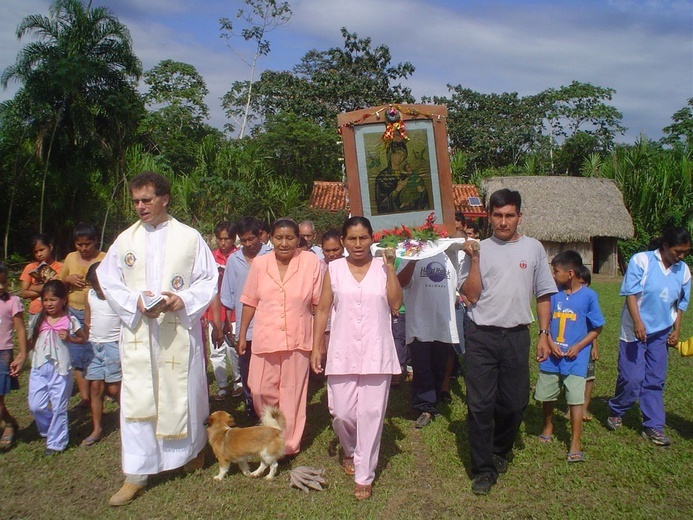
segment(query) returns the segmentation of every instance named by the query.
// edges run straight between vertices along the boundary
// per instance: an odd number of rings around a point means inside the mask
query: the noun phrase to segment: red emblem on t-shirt
[[[522,269],[526,269],[528,265],[527,264],[525,261],[521,261],[519,265],[520,268]]]

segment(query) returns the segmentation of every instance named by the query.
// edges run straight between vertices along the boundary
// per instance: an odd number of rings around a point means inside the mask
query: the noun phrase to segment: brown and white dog
[[[208,440],[220,465],[220,471],[214,478],[221,481],[227,473],[231,463],[237,463],[245,476],[260,477],[269,466],[269,474],[264,478],[271,479],[275,477],[278,466],[278,460],[284,456],[285,447],[283,434],[286,424],[284,414],[277,407],[266,407],[263,413],[260,426],[256,426],[243,428],[235,427],[234,419],[226,411],[217,411],[211,414],[204,423],[207,428]],[[251,472],[248,465],[248,461],[260,458],[261,463],[257,470]]]

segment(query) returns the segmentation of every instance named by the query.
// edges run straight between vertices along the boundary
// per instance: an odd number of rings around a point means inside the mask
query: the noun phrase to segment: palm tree
[[[133,52],[129,31],[108,8],[85,6],[80,0],[57,0],[51,5],[49,16],[33,15],[25,17],[17,28],[17,37],[33,36],[37,39],[29,43],[19,52],[15,63],[4,70],[0,80],[5,89],[11,79],[22,83],[21,92],[27,120],[31,122],[36,140],[36,154],[44,162],[39,227],[43,231],[43,222],[46,181],[52,162],[59,157],[65,173],[81,170],[75,166],[81,159],[93,164],[95,155],[104,154],[115,148],[120,149],[109,130],[118,125],[116,120],[131,115],[118,110],[114,97],[133,99],[134,83],[141,74],[141,63]]]

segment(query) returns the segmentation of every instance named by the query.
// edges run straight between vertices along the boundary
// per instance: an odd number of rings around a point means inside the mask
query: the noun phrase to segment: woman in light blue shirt
[[[622,312],[618,365],[618,375],[614,397],[609,401],[610,413],[607,423],[608,427],[614,430],[622,426],[622,416],[639,398],[643,421],[642,436],[656,445],[665,446],[670,445],[670,439],[664,434],[665,416],[663,400],[663,390],[666,377],[668,355],[667,346],[675,346],[679,339],[682,314],[687,308],[690,296],[691,276],[689,268],[682,260],[690,251],[691,245],[690,235],[685,228],[670,228],[664,234],[655,250],[635,254],[630,260],[621,288],[621,295],[626,297]]]

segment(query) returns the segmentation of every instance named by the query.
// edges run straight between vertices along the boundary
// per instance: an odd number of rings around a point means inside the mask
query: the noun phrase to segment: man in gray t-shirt
[[[519,234],[517,230],[522,218],[520,192],[503,189],[493,193],[489,200],[489,219],[494,235],[481,242],[480,250],[475,250],[470,245],[465,247],[466,256],[462,270],[462,292],[470,303],[465,333],[466,343],[466,384],[468,411],[468,422],[473,481],[471,490],[476,494],[488,494],[496,481],[498,474],[506,472],[508,460],[512,455],[512,447],[529,400],[529,356],[530,338],[528,326],[533,320],[530,304],[532,296],[536,297],[540,332],[536,358],[542,362],[550,353],[547,338],[550,319],[550,296],[557,291],[543,246],[536,240]]]

